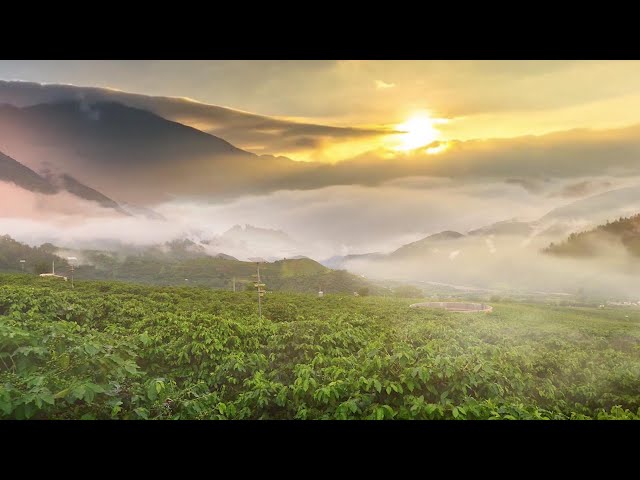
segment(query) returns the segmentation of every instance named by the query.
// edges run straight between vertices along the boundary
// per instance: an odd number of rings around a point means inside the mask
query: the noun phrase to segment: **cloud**
[[[219,106],[207,104],[184,98],[151,96],[129,93],[111,89],[65,85],[45,85],[28,82],[12,82],[0,80],[0,104],[5,103],[17,106],[24,106],[68,100],[81,100],[84,109],[96,119],[96,113],[90,110],[91,103],[101,101],[114,101],[133,107],[148,110],[168,119],[182,123],[222,138],[240,148],[246,148],[256,145],[262,146],[259,153],[276,154],[302,152],[315,148],[329,141],[337,143],[363,139],[373,139],[389,133],[386,129],[371,128],[337,127],[311,123],[299,122],[256,114]]]
[[[566,185],[560,190],[551,194],[553,196],[559,196],[565,198],[578,198],[593,194],[610,188],[613,184],[609,181],[603,180],[584,180],[584,181],[573,183]]]
[[[526,190],[531,193],[540,193],[544,188],[541,181],[536,179],[522,178],[509,178],[505,180],[505,183],[510,184],[519,185]]]
[[[557,199],[548,198],[534,204],[531,195],[519,188],[499,182],[464,183],[453,180],[413,178],[387,183],[377,187],[355,186],[331,186],[307,191],[285,190],[262,194],[246,195],[214,203],[190,197],[177,198],[154,207],[167,221],[159,221],[136,217],[114,217],[90,202],[83,203],[74,197],[38,195],[10,186],[0,192],[2,234],[7,233],[25,241],[40,243],[46,241],[67,246],[80,243],[103,244],[122,242],[138,244],[159,243],[177,238],[211,239],[237,224],[247,224],[284,231],[297,241],[300,248],[296,252],[319,260],[340,253],[360,253],[370,251],[389,251],[438,231],[452,229],[462,232],[504,219],[515,211],[526,217],[536,218],[558,203]],[[291,256],[291,246],[257,245],[253,254],[264,256]],[[241,246],[217,242],[222,252],[241,256]],[[430,187],[420,189],[414,188],[421,183]]]
[[[101,152],[92,157],[90,148],[79,149],[73,142],[58,142],[57,148],[37,142],[26,145],[23,141],[12,150],[6,146],[18,137],[8,135],[0,150],[39,172],[43,158],[78,179],[117,200],[150,205],[173,197],[190,196],[220,199],[285,190],[313,190],[333,186],[374,186],[409,177],[458,178],[477,184],[500,181],[538,195],[558,195],[561,199],[581,195],[607,187],[596,178],[608,175],[617,184],[622,179],[640,174],[640,126],[605,130],[573,130],[538,136],[447,142],[447,149],[432,155],[421,149],[410,152],[398,152],[378,148],[334,164],[318,162],[296,162],[287,158],[265,155],[244,160],[210,158],[162,148],[141,151],[138,160]],[[376,146],[381,131],[291,122],[175,98],[149,97],[99,89],[0,82],[0,102],[11,99],[16,105],[58,99],[80,94],[86,104],[98,99],[114,99],[176,117],[186,114],[215,126],[216,132],[241,136],[268,151],[272,148],[303,149],[320,149],[357,138]],[[581,181],[592,182],[570,186]]]
[[[393,88],[397,85],[394,83],[387,83],[381,80],[375,80],[375,85],[378,90],[384,90],[392,88]]]

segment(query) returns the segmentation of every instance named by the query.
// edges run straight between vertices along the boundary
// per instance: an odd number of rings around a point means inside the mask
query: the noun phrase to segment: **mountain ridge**
[[[42,176],[4,153],[0,152],[0,181],[10,183],[30,192],[47,195],[52,195],[64,191],[84,200],[88,200],[96,203],[105,208],[113,209],[119,213],[127,216],[132,215],[120,207],[118,203],[100,192],[80,182],[69,174]]]

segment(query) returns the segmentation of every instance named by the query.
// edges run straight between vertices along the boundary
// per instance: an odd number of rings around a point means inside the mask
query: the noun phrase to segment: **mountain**
[[[320,262],[325,266],[332,269],[348,269],[348,264],[353,261],[365,260],[376,261],[385,259],[387,256],[386,254],[375,252],[376,253],[356,254],[351,254],[344,256],[334,256]]]
[[[203,242],[214,250],[224,252],[239,258],[248,259],[252,257],[262,257],[271,261],[284,258],[293,259],[300,257],[304,249],[302,244],[290,237],[287,233],[280,230],[258,227],[250,225],[236,225],[216,237]]]
[[[170,121],[150,112],[113,102],[99,102],[91,104],[81,101],[64,101],[57,103],[39,104],[21,108],[9,105],[0,105],[0,149],[15,158],[20,158],[22,163],[33,170],[47,169],[57,173],[62,172],[97,186],[99,190],[108,191],[127,202],[144,204],[149,199],[163,199],[172,194],[214,191],[224,188],[228,182],[239,181],[242,174],[246,180],[247,170],[265,169],[266,165],[256,165],[256,156],[235,147],[222,139],[176,122]]]
[[[556,221],[568,222],[571,221],[576,222],[580,221],[598,224],[603,223],[607,220],[617,218],[622,215],[628,215],[640,210],[640,186],[629,187],[613,190],[572,202],[566,205],[553,209],[539,220],[543,222]]]
[[[536,221],[526,222],[513,219],[499,222],[468,232],[469,236],[505,235],[528,237],[535,236],[561,238],[573,232],[596,226],[609,220],[632,214],[640,210],[640,187],[628,187],[609,191],[577,200],[553,209]]]
[[[237,146],[247,145],[260,146],[260,151],[269,154],[294,150],[300,145],[310,142],[323,141],[328,138],[365,137],[382,133],[377,129],[368,129],[349,127],[340,127],[300,122],[257,114],[225,107],[203,103],[188,98],[176,97],[152,96],[127,92],[110,88],[86,87],[71,85],[41,84],[32,82],[0,80],[0,104],[4,103],[19,107],[25,107],[38,104],[80,100],[86,104],[93,104],[99,102],[115,102],[131,107],[146,110],[169,120],[182,123],[227,140]]]
[[[63,257],[74,256],[78,259],[75,271],[75,279],[107,279],[167,285],[196,285],[230,290],[235,280],[237,290],[254,290],[256,263],[240,261],[226,255],[209,255],[202,246],[190,240],[178,240],[150,247],[125,246],[117,251],[93,250],[77,250],[57,247],[47,244],[33,248],[5,236],[0,238],[0,270],[21,271],[19,259],[26,259],[25,272],[32,272],[39,267],[48,268],[53,260],[62,269],[69,267]],[[344,271],[336,271],[325,267],[310,258],[281,260],[260,265],[261,278],[268,290],[316,293],[320,289],[326,293],[341,293],[350,294],[362,288],[368,288],[371,294],[380,294],[385,290],[361,277]]]
[[[167,220],[164,216],[153,210],[149,208],[143,207],[125,202],[121,202],[120,207],[128,213],[134,216],[143,217],[152,220],[165,221]]]
[[[468,236],[508,235],[519,236],[527,236],[532,235],[535,231],[534,226],[529,222],[524,222],[513,219],[499,222],[474,230],[468,232]]]
[[[46,194],[53,194],[59,190],[47,180],[32,170],[18,162],[12,158],[7,156],[0,152],[0,181],[9,182],[14,184],[28,191]]]
[[[257,227],[246,224],[244,225],[235,225],[220,236],[225,239],[246,242],[259,240],[265,242],[270,242],[289,243],[293,242],[289,235],[280,230]]]
[[[61,146],[71,141],[75,148],[95,161],[114,162],[119,165],[132,161],[157,164],[165,158],[178,154],[189,156],[201,154],[251,155],[221,139],[176,122],[172,122],[145,110],[130,107],[114,102],[99,102],[91,104],[80,101],[65,101],[57,103],[48,103],[19,108],[8,105],[0,106],[0,120],[3,132],[2,138],[5,142],[8,134],[22,133],[32,141],[52,146]]]
[[[71,176],[67,174],[61,174],[60,179],[62,184],[62,188],[68,192],[73,194],[78,197],[87,200],[95,202],[105,208],[111,208],[125,215],[132,215],[120,207],[118,203],[96,190],[81,183]]]
[[[442,248],[449,248],[449,242],[453,242],[466,236],[456,231],[443,231],[426,237],[410,244],[403,245],[391,253],[387,254],[377,252],[362,254],[353,254],[342,256],[333,256],[321,262],[324,266],[334,269],[348,269],[359,262],[368,262],[373,264],[377,263],[379,264],[388,263],[411,256],[428,255]]]
[[[0,152],[0,182],[5,182],[12,183],[30,192],[48,195],[52,195],[64,191],[70,193],[79,198],[95,202],[103,207],[112,209],[124,215],[131,215],[121,208],[115,201],[98,191],[80,182],[68,174],[42,176],[10,157]]]
[[[570,234],[566,240],[560,243],[552,243],[542,251],[549,254],[572,257],[590,257],[611,254],[614,249],[622,247],[629,253],[635,257],[640,257],[640,213],[631,217],[616,220],[586,231]]]
[[[56,254],[57,248],[50,244],[44,244],[38,247],[33,247],[17,241],[13,239],[8,235],[0,236],[0,271],[10,271],[30,273],[43,273],[50,272],[52,267],[52,262],[55,262],[56,267],[62,272],[68,267],[67,260]],[[20,260],[26,260],[22,264]]]
[[[437,248],[446,242],[456,241],[457,240],[464,237],[464,235],[458,232],[452,231],[444,231],[426,237],[417,241],[400,247],[389,255],[390,258],[394,258],[412,255],[428,254],[433,250]]]

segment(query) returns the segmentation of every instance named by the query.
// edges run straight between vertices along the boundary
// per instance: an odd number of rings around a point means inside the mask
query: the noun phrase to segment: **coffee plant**
[[[639,419],[640,410],[640,314],[624,309],[597,309],[505,303],[494,304],[493,313],[455,313],[409,308],[410,301],[402,298],[274,293],[264,296],[263,318],[258,317],[254,292],[215,291],[196,287],[159,287],[111,282],[77,282],[73,290],[64,282],[25,275],[0,275],[0,419],[465,419]]]

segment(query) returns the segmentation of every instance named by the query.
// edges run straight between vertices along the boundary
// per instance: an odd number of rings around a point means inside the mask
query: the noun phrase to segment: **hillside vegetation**
[[[613,222],[609,222],[588,231],[570,234],[566,240],[557,244],[551,243],[544,251],[549,254],[580,257],[585,256],[595,256],[601,254],[606,254],[611,247],[621,246],[634,256],[640,257],[640,214],[625,218],[620,218]]]
[[[169,242],[161,246],[138,248],[124,248],[119,252],[101,251],[97,250],[77,252],[79,265],[74,272],[75,279],[96,280],[114,280],[161,285],[191,285],[230,290],[235,277],[237,289],[252,288],[257,264],[237,260],[227,256],[208,256],[202,247],[188,240]],[[315,293],[321,290],[328,293],[345,293],[350,294],[364,288],[374,295],[390,293],[385,288],[372,284],[365,279],[342,270],[332,270],[308,258],[282,260],[260,265],[261,277],[268,290]],[[60,249],[48,243],[34,248],[5,236],[0,238],[0,271],[21,271],[20,259],[27,259],[25,271],[38,274],[50,270],[52,261],[56,261],[56,272],[65,275],[70,274],[67,260],[61,255],[54,254]]]
[[[16,241],[7,235],[0,236],[0,271],[22,271],[22,266],[20,260],[28,260],[25,264],[23,271],[33,273],[41,273],[50,271],[53,262],[62,270],[66,269],[68,265],[66,260],[55,254],[57,248],[51,244],[44,244],[38,247],[33,247]]]
[[[324,296],[274,293],[264,296],[263,317],[258,317],[254,293],[179,287],[158,287],[105,282],[77,282],[74,291],[66,283],[25,275],[0,275],[0,418],[63,419],[527,419],[640,418],[640,315],[629,310],[548,307],[519,304],[495,304],[491,314],[463,314],[409,308],[411,301],[380,297]]]

